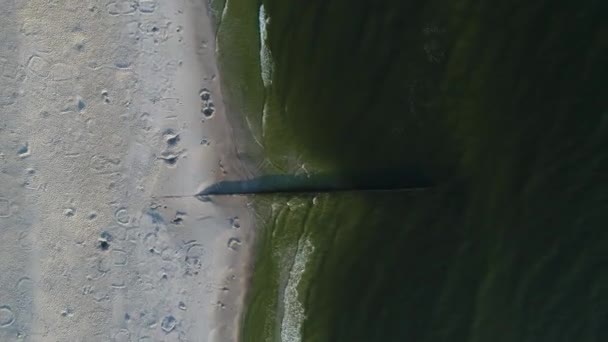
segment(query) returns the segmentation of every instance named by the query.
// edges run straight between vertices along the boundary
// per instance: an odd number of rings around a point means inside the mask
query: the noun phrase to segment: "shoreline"
[[[188,15],[190,27],[184,27],[192,32],[190,39],[192,45],[202,44],[204,52],[189,53],[189,58],[184,58],[183,65],[191,65],[191,68],[184,68],[182,76],[178,75],[175,84],[185,92],[193,89],[195,83],[192,79],[192,74],[199,74],[194,70],[199,69],[203,80],[201,91],[209,90],[215,111],[212,117],[207,119],[203,117],[202,125],[203,149],[207,143],[212,151],[204,159],[191,165],[195,171],[197,165],[203,165],[203,174],[207,173],[210,177],[201,179],[195,193],[212,183],[228,180],[242,179],[248,175],[247,166],[240,159],[238,142],[239,132],[226,107],[227,100],[224,96],[221,73],[218,67],[218,58],[215,45],[216,32],[214,26],[209,4],[204,0],[185,11]],[[210,280],[214,285],[216,293],[211,295],[212,306],[209,318],[209,327],[208,340],[220,342],[227,341],[239,341],[240,324],[247,284],[247,271],[250,261],[250,244],[253,238],[253,220],[247,197],[234,197],[212,201],[211,206],[222,226],[213,239],[209,260],[211,269]],[[201,113],[201,93],[197,90],[189,105],[185,105],[188,111]],[[206,206],[192,197],[193,206]]]

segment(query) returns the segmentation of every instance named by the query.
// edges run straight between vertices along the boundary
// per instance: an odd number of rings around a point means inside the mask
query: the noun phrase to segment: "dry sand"
[[[178,1],[146,0],[133,1],[91,0],[0,0],[0,235],[0,341],[234,341],[244,280],[242,272],[251,220],[244,198],[226,199],[219,203],[199,201],[192,197],[165,198],[161,196],[193,194],[214,181],[239,178],[233,156],[232,133],[225,117],[214,53],[215,41],[204,0]],[[212,101],[214,114],[209,119],[200,111]],[[199,92],[208,88],[210,99],[203,101]]]

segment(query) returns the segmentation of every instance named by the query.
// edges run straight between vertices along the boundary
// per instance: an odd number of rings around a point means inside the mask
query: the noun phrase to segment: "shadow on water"
[[[289,193],[293,194],[345,192],[366,192],[385,191],[394,192],[424,190],[432,187],[431,181],[414,172],[402,173],[395,175],[386,172],[382,178],[367,177],[362,174],[360,179],[345,179],[341,177],[328,174],[302,175],[294,175],[284,174],[259,176],[248,180],[222,181],[211,185],[197,194],[197,196],[262,194],[272,194]]]

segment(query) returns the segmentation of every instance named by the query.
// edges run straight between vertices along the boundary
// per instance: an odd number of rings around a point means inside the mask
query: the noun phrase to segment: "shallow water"
[[[247,314],[242,325],[244,341],[602,341],[608,337],[608,330],[601,324],[608,313],[608,280],[603,273],[608,236],[603,227],[608,220],[608,113],[603,82],[608,78],[608,28],[601,17],[608,7],[603,1],[514,2],[499,4],[480,1],[271,1],[263,1],[267,46],[273,61],[271,82],[264,82],[260,60],[260,3],[247,0],[229,0],[218,35],[226,91],[238,121],[251,135],[241,143],[260,174],[332,174],[346,182],[400,179],[406,174],[425,175],[435,187],[420,193],[285,195],[254,197],[259,217],[259,244]],[[290,307],[285,302],[301,242],[308,240],[313,248],[297,286],[298,298],[304,309],[298,336],[286,338],[284,323]]]

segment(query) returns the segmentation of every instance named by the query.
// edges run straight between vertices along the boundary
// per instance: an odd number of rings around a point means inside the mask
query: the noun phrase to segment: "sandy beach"
[[[24,2],[1,0],[0,37],[0,306],[0,341],[235,341],[244,285],[243,273],[251,226],[250,214],[245,198],[228,198],[218,202],[202,202],[191,196],[214,182],[239,178],[241,166],[230,162],[236,160],[232,131],[226,118],[215,57],[215,38],[204,1],[179,1],[41,0]]]

